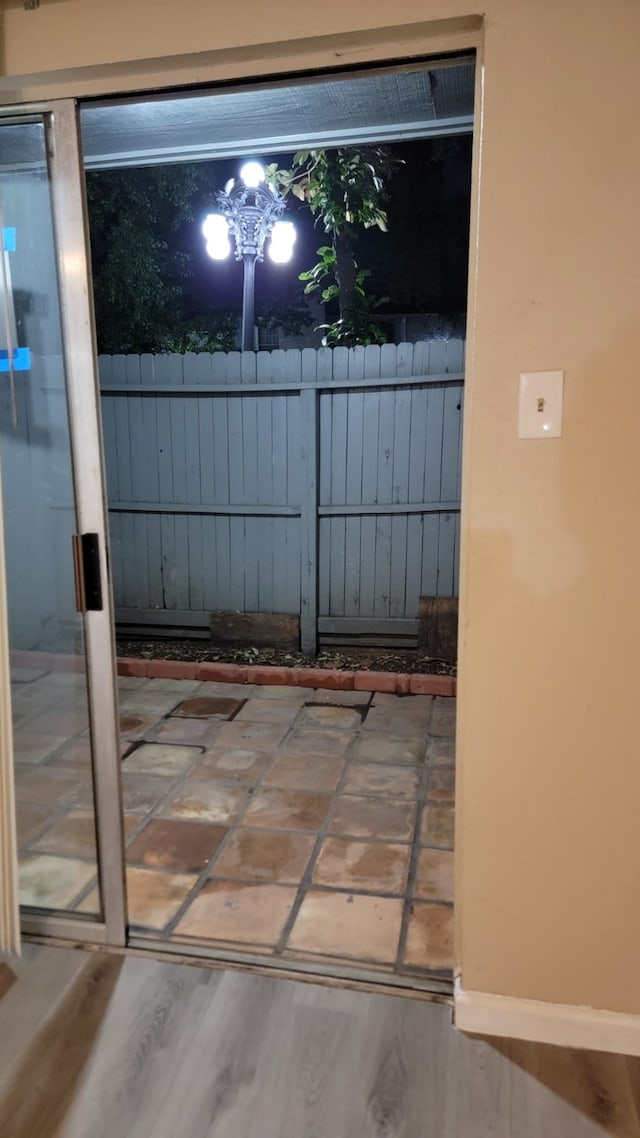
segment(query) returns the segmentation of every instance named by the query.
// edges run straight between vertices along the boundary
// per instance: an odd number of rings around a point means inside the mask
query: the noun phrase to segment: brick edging
[[[424,674],[401,674],[364,670],[352,671],[332,669],[249,665],[119,657],[117,663],[118,674],[122,676],[208,681],[239,684],[268,685],[284,685],[346,691],[352,690],[401,694],[427,694],[450,697],[456,695],[456,677]]]
[[[385,692],[399,694],[429,694],[441,696],[456,696],[456,677],[424,674],[402,674],[364,670],[352,671],[332,669],[229,664],[209,662],[189,662],[172,660],[117,657],[117,675],[150,678],[181,679],[259,685],[286,685],[334,690]],[[50,671],[83,671],[84,660],[77,656],[34,651],[12,650],[9,655],[12,666]]]

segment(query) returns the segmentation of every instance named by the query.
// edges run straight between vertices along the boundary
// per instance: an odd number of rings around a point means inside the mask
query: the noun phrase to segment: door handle
[[[72,545],[75,587],[76,605],[77,612],[96,611],[101,611],[103,607],[100,568],[99,535],[95,533],[72,534]]]

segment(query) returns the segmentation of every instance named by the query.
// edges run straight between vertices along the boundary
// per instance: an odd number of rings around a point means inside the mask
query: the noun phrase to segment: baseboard
[[[609,1052],[640,1057],[640,1016],[572,1005],[556,1004],[473,991],[464,990],[456,979],[454,997],[454,1021],[457,1029],[465,1033],[512,1038],[567,1047]]]

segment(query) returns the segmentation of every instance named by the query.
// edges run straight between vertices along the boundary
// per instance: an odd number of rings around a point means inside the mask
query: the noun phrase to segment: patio
[[[185,944],[202,943],[289,960],[339,963],[418,976],[451,974],[455,700],[421,695],[395,695],[128,677],[120,679],[123,793],[130,926],[133,933]],[[14,690],[16,770],[22,902],[82,913],[99,913],[89,745],[83,700],[75,694],[76,675],[22,676]]]

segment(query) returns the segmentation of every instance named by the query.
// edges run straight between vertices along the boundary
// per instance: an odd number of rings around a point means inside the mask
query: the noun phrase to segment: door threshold
[[[210,944],[177,944],[151,937],[132,936],[125,947],[30,933],[24,933],[23,941],[52,946],[104,952],[116,955],[127,955],[204,967],[257,974],[276,979],[286,979],[338,988],[345,988],[440,1003],[453,1004],[453,977],[417,976],[385,973],[359,966],[280,959],[275,961],[272,956],[217,948]]]

